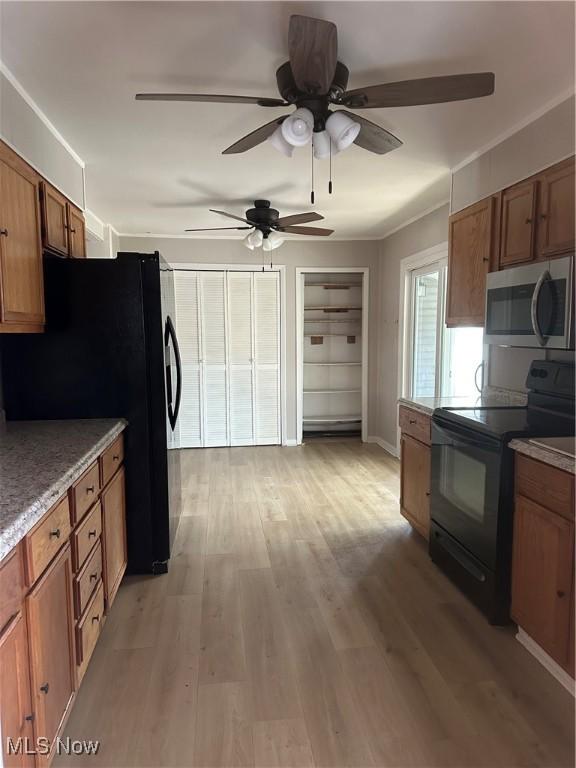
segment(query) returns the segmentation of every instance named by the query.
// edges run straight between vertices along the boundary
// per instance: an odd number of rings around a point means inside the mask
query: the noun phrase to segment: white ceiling
[[[351,69],[349,88],[407,78],[490,70],[496,73],[496,94],[489,98],[450,104],[361,112],[402,139],[404,147],[380,157],[354,146],[334,160],[334,195],[327,196],[327,161],[316,163],[316,207],[339,237],[378,237],[414,213],[430,208],[448,197],[448,169],[574,86],[574,5],[570,2],[300,2],[211,2],[2,2],[1,59],[86,163],[88,207],[123,233],[181,233],[186,227],[225,226],[230,222],[208,212],[210,206],[241,214],[255,197],[269,197],[283,214],[309,210],[310,156],[306,150],[296,151],[292,160],[281,156],[267,143],[239,156],[221,156],[221,151],[238,138],[286,110],[264,109],[257,106],[134,102],[137,91],[196,91],[276,96],[275,69],[286,60],[288,18],[294,11],[331,20],[338,25],[339,58]]]

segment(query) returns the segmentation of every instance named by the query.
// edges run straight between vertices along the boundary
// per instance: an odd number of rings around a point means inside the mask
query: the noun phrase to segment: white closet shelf
[[[363,287],[361,283],[351,283],[345,282],[335,283],[306,283],[305,286],[306,288],[319,287],[326,289],[336,289],[343,290],[341,289],[359,288]]]
[[[304,366],[360,366],[363,364],[360,362],[304,362]]]
[[[313,305],[304,307],[304,311],[313,311],[336,312],[361,311],[362,307],[360,306],[353,306],[321,305]]]
[[[303,420],[304,424],[319,424],[328,423],[333,424],[362,422],[361,416],[343,416],[339,417],[331,416],[319,416],[317,417],[305,417]]]
[[[307,389],[303,390],[304,394],[332,394],[355,393],[360,393],[362,389],[358,388],[354,388],[350,389],[344,388],[342,389]]]
[[[361,332],[339,333],[332,333],[320,332],[312,333],[308,332],[304,334],[304,337],[356,337],[361,335]]]

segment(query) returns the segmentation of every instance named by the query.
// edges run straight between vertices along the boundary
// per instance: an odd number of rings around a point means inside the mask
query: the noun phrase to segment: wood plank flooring
[[[378,447],[345,440],[317,442],[295,448],[265,447],[186,451],[182,453],[184,510],[169,574],[159,577],[129,577],[121,587],[73,709],[65,736],[101,740],[99,755],[82,758],[56,757],[55,765],[87,764],[94,768],[120,768],[124,766],[242,766],[307,768],[311,766],[364,766],[456,768],[549,768],[574,765],[574,702],[570,695],[515,641],[513,628],[493,628],[430,562],[424,543],[398,513],[399,464]]]

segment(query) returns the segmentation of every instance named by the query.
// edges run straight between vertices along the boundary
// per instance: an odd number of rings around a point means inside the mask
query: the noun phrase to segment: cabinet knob
[[[49,684],[47,681],[46,683],[40,686],[40,691],[46,694],[48,693],[49,689]]]
[[[409,424],[416,424],[417,422],[417,420],[415,419],[409,419]]]
[[[531,224],[533,222],[532,218],[526,218],[526,224]]]
[[[90,581],[99,579],[98,578],[98,574],[96,573],[94,573],[90,575]]]
[[[92,623],[99,622],[100,617],[98,615],[92,617]]]
[[[56,529],[51,531],[50,532],[49,534],[50,538],[60,538],[61,532],[59,528]]]
[[[88,536],[89,538],[96,537],[97,532],[96,529],[95,529],[88,532]]]
[[[557,591],[557,595],[559,598],[563,598],[565,596],[565,592],[563,590],[559,590]]]
[[[112,459],[114,460],[112,461],[118,461],[119,459],[119,455],[113,455]]]
[[[33,722],[35,718],[34,712],[30,714],[25,716],[25,721],[29,722]]]
[[[94,493],[95,489],[95,486],[91,486],[86,488],[86,493]]]
[[[541,213],[540,216],[541,219],[545,220],[547,218],[547,214],[545,213]]]
[[[76,231],[76,229],[71,227],[70,226],[70,230],[69,231],[74,234]]]
[[[0,229],[0,236],[8,236],[8,230],[4,228]]]
[[[432,494],[431,493],[430,491],[427,491],[425,495],[428,497]]]

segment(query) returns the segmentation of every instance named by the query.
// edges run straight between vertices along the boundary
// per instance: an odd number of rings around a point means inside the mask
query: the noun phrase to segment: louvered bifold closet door
[[[275,272],[262,273],[256,271],[253,275],[254,314],[255,422],[255,438],[254,443],[258,445],[277,444],[281,442],[280,415],[280,312],[279,273]]]
[[[201,447],[202,443],[202,413],[199,312],[198,273],[193,271],[176,271],[175,279],[176,328],[182,364],[182,391],[180,411],[177,426],[179,437],[179,448]]]
[[[228,272],[227,277],[228,368],[229,404],[229,428],[230,444],[234,446],[254,444],[254,435],[253,328],[254,323],[252,289],[252,274],[248,272]]]
[[[201,345],[203,440],[204,447],[229,445],[228,424],[228,412],[226,370],[227,366],[226,343],[226,276],[225,272],[208,271],[199,273],[201,328]]]

